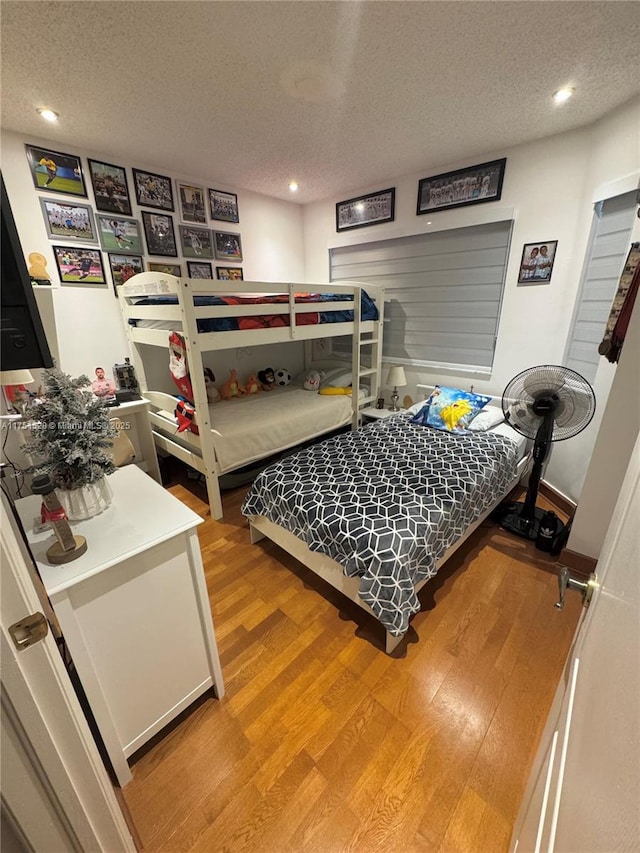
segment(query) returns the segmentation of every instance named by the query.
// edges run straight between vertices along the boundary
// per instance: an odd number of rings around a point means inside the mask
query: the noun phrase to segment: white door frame
[[[2,585],[0,638],[1,642],[2,736],[7,749],[3,751],[2,808],[34,851],[50,849],[55,838],[65,838],[65,850],[118,852],[136,850],[110,781],[51,632],[29,648],[16,649],[8,627],[28,615],[43,610],[29,570],[31,561],[8,502],[2,495],[0,544]]]

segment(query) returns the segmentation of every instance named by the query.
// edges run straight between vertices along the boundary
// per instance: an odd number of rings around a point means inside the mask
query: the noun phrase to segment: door
[[[598,585],[590,607],[578,632],[555,700],[513,838],[512,851],[557,851],[563,853],[609,853],[613,850],[637,850],[640,839],[640,589],[640,531],[640,441],[638,437],[597,567]]]
[[[50,631],[42,639],[27,647],[17,648],[10,628],[29,615],[41,612],[42,608],[28,570],[29,558],[11,509],[3,495],[1,510],[1,558],[2,586],[0,639],[1,643],[0,667],[2,694],[2,818],[7,830],[26,849],[72,851],[135,851],[135,847],[117,802],[113,788],[102,762]]]

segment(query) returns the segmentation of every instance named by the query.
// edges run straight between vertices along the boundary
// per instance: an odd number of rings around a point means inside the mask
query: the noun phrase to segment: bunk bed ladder
[[[353,378],[352,395],[353,417],[352,425],[354,429],[359,428],[361,419],[360,410],[375,403],[379,393],[382,356],[382,334],[384,310],[384,288],[378,288],[377,296],[378,320],[375,324],[373,332],[362,332],[361,325],[361,287],[354,290],[354,325],[352,355],[352,368]],[[362,379],[364,394],[361,400],[360,394]]]

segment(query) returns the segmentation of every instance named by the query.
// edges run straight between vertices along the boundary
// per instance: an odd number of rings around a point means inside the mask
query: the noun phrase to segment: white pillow
[[[321,382],[321,388],[332,387],[347,387],[352,385],[352,370],[341,367],[327,372],[324,375]]]
[[[494,406],[487,406],[480,411],[471,421],[468,426],[468,430],[481,432],[486,431],[495,426],[505,421],[503,410]]]
[[[413,404],[406,409],[406,413],[410,416],[417,414],[428,402],[428,398],[417,402]]]

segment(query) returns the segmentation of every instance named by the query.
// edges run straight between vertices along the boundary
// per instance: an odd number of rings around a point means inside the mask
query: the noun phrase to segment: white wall
[[[499,220],[507,217],[515,219],[494,365],[490,377],[421,369],[406,369],[409,386],[406,391],[415,397],[415,384],[445,381],[500,395],[509,380],[520,371],[535,364],[562,364],[590,229],[595,188],[640,170],[638,139],[640,100],[635,99],[593,126],[508,149],[490,152],[476,162],[507,156],[502,199],[496,202],[419,216],[415,213],[419,178],[465,166],[470,162],[443,164],[373,186],[350,189],[342,199],[396,185],[396,221],[342,234],[335,232],[335,198],[304,207],[305,270],[308,281],[329,281],[329,248]],[[573,447],[571,442],[555,445],[546,478],[561,492],[576,500],[579,495],[598,424],[597,420],[578,438],[569,462],[565,462],[565,449]],[[551,282],[545,285],[517,287],[517,276],[524,243],[559,240]],[[605,364],[599,369],[598,394],[605,400],[614,370]]]
[[[126,166],[134,217],[141,222],[140,209],[136,204],[130,167],[146,169],[143,153],[135,163],[124,163],[104,151],[84,151],[64,142],[28,137],[10,132],[2,132],[1,167],[25,256],[40,251],[48,260],[48,270],[55,286],[53,298],[59,365],[65,372],[75,375],[86,373],[91,376],[96,365],[103,365],[106,369],[129,354],[119,307],[111,283],[106,287],[67,285],[60,286],[50,241],[47,236],[39,201],[41,197],[54,198],[55,194],[35,191],[31,177],[24,147],[28,142],[81,156],[89,198],[85,201],[95,207],[86,157]],[[302,210],[299,205],[240,190],[237,196],[241,223],[228,226],[228,230],[241,232],[244,260],[242,264],[245,280],[304,282],[304,265],[302,231]],[[267,352],[248,360],[243,354],[231,351],[212,365],[219,379],[224,380],[229,364],[250,372],[253,366],[276,366]],[[204,170],[187,175],[173,173],[169,164],[166,169],[153,168],[149,170],[202,185],[235,192],[234,188],[212,183]],[[296,371],[302,364],[302,345],[294,344],[287,360]],[[108,256],[103,252],[103,260],[109,281]],[[180,220],[177,211],[173,220],[178,241],[177,226]],[[169,259],[181,263],[186,275],[186,263],[183,258]],[[159,261],[163,259],[147,256],[145,260]],[[228,225],[217,223],[226,230]]]

